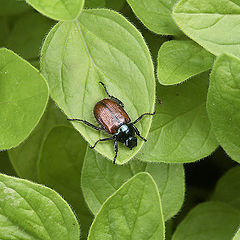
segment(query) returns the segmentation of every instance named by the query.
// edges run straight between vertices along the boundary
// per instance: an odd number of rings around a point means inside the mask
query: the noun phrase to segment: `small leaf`
[[[40,239],[63,240],[79,240],[80,236],[78,223],[68,204],[54,191],[41,185],[35,184],[26,180],[15,178],[0,174],[0,231],[0,239],[18,239],[35,240]]]
[[[205,239],[218,240],[227,240],[232,239],[235,232],[238,228],[240,220],[240,211],[233,208],[227,204],[219,202],[207,202],[200,204],[191,210],[182,222],[178,225],[177,229],[174,234],[172,240],[201,240]]]
[[[232,207],[237,208],[238,208],[240,212],[240,180],[239,182],[240,176],[240,165],[229,170],[218,182],[215,190],[211,198],[212,200],[225,202],[232,206]]]
[[[38,165],[38,170],[39,182],[47,186],[52,188],[64,197],[68,203],[72,206],[80,221],[81,225],[81,236],[86,239],[92,220],[92,216],[89,212],[88,208],[85,206],[85,202],[81,191],[80,182],[82,165],[87,145],[86,143],[78,132],[72,128],[63,126],[59,126],[52,129],[48,135],[43,145],[40,159]]]
[[[58,125],[67,125],[68,123],[64,114],[58,109],[54,103],[50,100],[47,107],[45,112],[37,127],[33,131],[27,140],[22,143],[21,145],[14,149],[8,151],[10,159],[13,165],[15,170],[20,177],[35,181],[38,181],[37,174],[37,163],[39,159],[43,143],[51,129]]]
[[[66,22],[57,24],[51,31],[45,41],[42,52],[41,69],[49,84],[52,97],[69,118],[75,118],[87,120],[93,124],[97,124],[96,120],[93,115],[94,105],[99,101],[107,97],[103,87],[99,84],[99,80],[105,83],[111,95],[120,98],[125,105],[125,109],[129,114],[132,120],[137,119],[142,113],[154,111],[155,95],[155,81],[152,61],[147,47],[140,33],[123,17],[114,11],[103,9],[96,10],[84,10],[79,19],[74,22]],[[100,138],[105,138],[110,136],[105,133],[97,131],[79,122],[73,122],[74,127],[79,131],[88,142],[92,145]],[[119,144],[119,151],[117,163],[122,164],[128,161],[139,151],[143,144],[142,139],[135,148],[131,151],[121,144]],[[114,158],[113,141],[98,144],[95,149],[102,154],[111,160]],[[147,135],[151,124],[151,117],[148,116],[136,125],[144,138]]]
[[[137,0],[139,1],[131,0],[127,0],[127,1],[136,15],[143,23],[147,28],[154,32],[159,34],[170,35],[177,35],[181,32],[180,31],[173,20],[171,15],[173,6],[174,6],[177,1],[178,0],[167,0],[169,1],[161,0]]]
[[[50,0],[52,1],[46,0],[40,0],[42,1],[36,0],[27,0],[25,1],[31,5],[31,6],[44,15],[55,20],[60,20],[62,21],[67,20],[71,20],[76,19],[79,15],[82,9],[84,4],[84,0],[69,0],[65,1],[59,0]]]
[[[1,131],[0,140],[0,149],[8,149],[16,146],[26,139],[39,121],[46,107],[48,99],[48,87],[45,80],[39,72],[28,63],[11,51],[6,49],[0,49],[0,81],[1,85],[0,92],[0,133]]]
[[[240,111],[239,113],[240,105],[240,78],[239,74],[240,68],[240,60],[234,56],[226,55],[221,55],[216,61],[213,68],[210,79],[210,84],[208,93],[207,108],[210,120],[215,134],[220,144],[226,152],[232,159],[240,163]]]
[[[142,239],[155,240],[159,240],[164,239],[164,223],[162,215],[161,204],[159,195],[156,184],[149,174],[145,173],[139,173],[127,182],[109,198],[106,201],[97,215],[91,227],[88,240],[97,240],[126,239],[138,240]]]
[[[106,160],[100,155],[91,150],[87,150],[82,171],[82,188],[85,199],[91,211],[96,215],[105,200],[110,196],[124,183],[137,173],[142,172],[147,172],[153,177],[157,184],[162,201],[163,209],[163,213],[165,221],[175,215],[179,210],[183,204],[185,188],[184,183],[184,170],[182,165],[171,165],[162,163],[160,164],[148,164],[137,161],[131,161],[129,164],[121,166],[117,166]]]
[[[230,53],[240,57],[240,27],[239,23],[240,19],[240,1],[224,0],[198,0],[200,1],[192,0],[180,0],[176,6],[173,12],[173,16],[178,26],[182,29],[185,34],[202,46],[207,50],[217,56],[223,53]]]
[[[158,78],[160,83],[164,85],[170,85],[180,83],[184,81],[193,76],[206,71],[212,67],[214,59],[214,56],[205,50],[200,46],[192,41],[178,41],[172,40],[174,41],[169,41],[164,43],[161,47],[159,51],[158,60]]]
[[[42,40],[53,24],[53,21],[50,20],[37,13],[29,13],[24,15],[16,21],[11,32],[6,44],[6,47],[10,49],[19,54],[26,59],[33,59],[39,57],[39,50],[42,44]]]
[[[30,9],[31,8],[27,5],[25,1],[11,0],[0,0],[0,16],[6,16],[11,15],[20,14]]]
[[[152,162],[180,163],[193,162],[209,155],[217,148],[218,144],[215,138],[206,110],[206,101],[208,85],[208,73],[205,72],[182,84],[177,86],[159,87],[159,99],[161,99],[162,104],[157,103],[156,110],[156,114],[153,118],[153,123],[149,134],[147,138],[148,141],[144,144],[143,150],[138,154],[138,158],[143,161]]]

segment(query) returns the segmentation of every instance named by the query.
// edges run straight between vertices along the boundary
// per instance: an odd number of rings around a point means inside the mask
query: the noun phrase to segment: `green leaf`
[[[210,84],[208,93],[207,108],[210,120],[212,124],[214,132],[220,144],[226,152],[232,159],[240,163],[240,135],[238,134],[240,130],[240,115],[239,111],[240,107],[240,79],[239,75],[240,67],[240,60],[234,56],[226,55],[221,55],[216,61],[213,68],[210,79]]]
[[[105,0],[85,0],[85,3],[84,8],[98,8],[105,7]]]
[[[26,3],[25,1],[17,0],[0,0],[0,16],[6,16],[11,15],[20,14],[30,9],[30,8]]]
[[[234,236],[233,240],[240,240],[240,227],[239,229],[235,235]]]
[[[218,201],[222,201],[227,203],[233,207],[238,208],[240,211],[240,180],[239,182],[240,176],[240,167],[238,166],[229,170],[218,182],[215,190],[211,198],[213,200]]]
[[[139,173],[127,182],[109,198],[105,202],[96,217],[91,227],[88,240],[110,240],[115,238],[120,240],[127,239],[131,239],[133,240],[138,239],[159,240],[164,239],[164,223],[162,215],[161,204],[159,195],[156,184],[150,175],[146,173]]]
[[[201,204],[200,204],[191,210],[184,220],[178,225],[177,229],[174,234],[172,240],[203,240],[207,239],[216,240],[228,240],[232,238],[239,225],[240,219],[240,211],[233,208],[227,204],[219,202],[206,202]]]
[[[37,165],[40,155],[43,144],[48,134],[53,127],[60,125],[69,124],[66,120],[66,116],[62,114],[53,102],[50,100],[43,116],[38,125],[31,134],[28,139],[21,144],[21,145],[16,148],[9,151],[9,156],[15,170],[20,177],[35,181],[38,181],[37,172]]]
[[[105,200],[115,192],[120,186],[137,173],[146,171],[153,177],[156,182],[162,201],[163,209],[163,213],[165,221],[175,215],[179,210],[183,203],[185,189],[184,170],[182,165],[171,165],[162,163],[160,164],[148,164],[137,161],[132,161],[128,164],[121,166],[117,166],[106,160],[100,155],[91,150],[87,150],[82,171],[82,188],[85,199],[91,211],[96,215]]]
[[[27,62],[8,49],[0,49],[0,80],[1,84],[0,93],[0,103],[1,107],[0,114],[0,133],[1,131],[0,140],[0,149],[8,149],[18,145],[27,138],[42,116],[48,100],[48,88],[45,80],[40,73]]]
[[[17,239],[36,240],[40,239],[63,240],[79,240],[80,236],[78,223],[68,204],[54,191],[41,185],[35,184],[26,180],[15,178],[0,174],[0,239]]]
[[[25,14],[17,20],[6,43],[6,47],[14,51],[19,54],[26,59],[33,59],[39,57],[39,50],[42,44],[42,40],[53,24],[53,21],[50,20],[37,13],[31,13]]]
[[[137,0],[139,1],[131,0],[127,0],[128,4],[129,4],[136,15],[142,22],[147,28],[154,32],[159,34],[170,35],[177,35],[181,32],[180,31],[173,20],[171,15],[173,6],[174,6],[177,1],[178,0]]]
[[[178,41],[174,40],[170,41],[164,43],[161,47],[159,51],[158,60],[158,79],[161,84],[166,85],[170,85],[180,83],[184,81],[193,76],[206,71],[212,67],[214,59],[214,56],[205,50],[200,46],[192,41]]]
[[[84,10],[79,19],[74,22],[66,22],[57,24],[52,30],[45,41],[42,52],[41,67],[43,73],[49,83],[51,96],[65,113],[70,118],[77,118],[86,120],[96,125],[97,123],[93,115],[93,109],[95,104],[100,100],[107,97],[103,88],[99,83],[100,80],[105,83],[111,95],[119,98],[124,102],[126,111],[128,112],[132,120],[136,119],[142,114],[146,112],[153,112],[155,100],[155,84],[153,66],[148,49],[140,33],[123,17],[114,11],[102,9],[96,10]],[[105,133],[97,131],[79,122],[73,122],[74,126],[92,146],[100,137],[103,138],[110,137]],[[144,141],[139,141],[138,146],[131,151],[121,144],[119,144],[119,151],[117,163],[122,164],[126,162],[134,156],[142,147]],[[113,141],[98,144],[95,149],[108,158],[112,160],[114,156]],[[137,126],[143,137],[147,136],[151,123],[151,117],[147,116]]]
[[[240,57],[240,47],[239,49],[240,41],[240,29],[239,25],[240,19],[240,1],[222,0],[198,0],[200,1],[192,0],[180,0],[176,6],[173,12],[173,16],[178,26],[182,29],[184,33],[206,49],[210,52],[217,56],[223,53],[230,53]]]
[[[50,0],[52,1],[46,0],[40,0],[42,1],[36,0],[27,0],[25,1],[31,5],[31,6],[44,15],[55,20],[63,20],[61,21],[67,20],[71,20],[75,19],[79,16],[84,4],[84,0],[69,0],[65,1],[59,0]]]
[[[81,170],[87,144],[86,143],[78,132],[72,128],[60,126],[52,129],[48,135],[43,145],[40,160],[38,166],[38,174],[40,183],[42,183],[56,190],[72,207],[80,220],[81,226],[81,234],[83,238],[87,238],[88,231],[92,221],[92,216],[89,212],[88,208],[85,206],[85,202],[80,188]]]
[[[159,87],[159,97],[161,100],[162,104],[157,104],[156,109],[156,114],[153,119],[153,123],[149,134],[147,138],[148,141],[144,144],[143,150],[138,154],[138,158],[143,161],[152,162],[181,163],[192,162],[208,156],[217,148],[218,144],[215,138],[206,110],[206,101],[208,85],[208,73],[205,72],[182,84],[177,86]]]

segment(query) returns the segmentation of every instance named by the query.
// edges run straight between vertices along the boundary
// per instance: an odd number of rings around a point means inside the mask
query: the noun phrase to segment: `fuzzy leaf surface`
[[[129,4],[136,15],[148,29],[158,34],[169,35],[178,35],[180,32],[171,15],[173,6],[175,5],[177,1],[175,0],[137,0],[139,1],[131,0],[127,0],[128,4]]]
[[[163,104],[156,103],[156,114],[153,119],[153,123],[149,134],[147,138],[148,141],[144,144],[142,151],[138,154],[138,158],[142,161],[153,162],[178,163],[193,162],[209,155],[217,148],[218,144],[214,135],[206,110],[206,102],[208,86],[208,73],[205,72],[182,84],[177,86],[170,86],[160,87],[158,93],[159,98]]]
[[[48,87],[46,82],[42,75],[34,68],[30,64],[8,49],[2,48],[0,51],[0,82],[1,86],[0,91],[0,133],[1,131],[0,140],[0,149],[9,149],[18,145],[28,137],[39,121],[46,107],[48,99]]]
[[[160,197],[155,182],[149,174],[145,173],[139,173],[128,181],[109,198],[105,202],[96,217],[91,227],[88,240],[109,240],[116,239],[123,240],[127,239],[136,240],[140,240],[144,239],[149,240],[164,240],[164,223],[161,206]]]
[[[158,79],[160,83],[164,85],[168,85],[177,84],[182,82],[193,76],[206,71],[212,67],[214,59],[214,56],[208,52],[203,48],[197,44],[192,41],[172,40],[174,41],[169,41],[164,43],[161,47],[159,51],[158,58]]]
[[[13,239],[36,240],[79,240],[80,236],[79,228],[77,220],[68,204],[54,191],[46,187],[22,179],[10,177],[6,175],[0,174],[0,239]]]
[[[240,2],[235,0],[202,0],[198,1],[192,0],[180,0],[177,4],[173,12],[173,16],[178,26],[182,29],[185,34],[202,46],[207,50],[213,54],[217,56],[223,53],[230,53],[239,57],[240,55]]]
[[[42,50],[41,69],[49,84],[51,96],[58,105],[65,113],[70,118],[75,118],[87,120],[93,124],[98,125],[93,115],[93,110],[96,103],[101,100],[107,97],[103,87],[99,84],[99,80],[105,83],[110,94],[118,98],[124,102],[126,111],[129,112],[130,118],[134,121],[137,117],[146,112],[153,112],[155,100],[155,84],[153,66],[148,49],[141,35],[134,26],[127,21],[124,17],[113,11],[104,9],[99,9],[95,10],[84,10],[79,19],[73,22],[66,22],[57,24],[51,31],[46,39]],[[73,122],[74,127],[78,130],[87,141],[92,145],[100,138],[105,138],[110,136],[106,133],[97,131],[79,122]],[[125,146],[119,143],[119,151],[117,163],[122,164],[130,160],[142,147],[144,141],[139,141],[138,146],[129,153]],[[113,141],[98,144],[95,149],[103,155],[112,160],[114,156]],[[148,116],[136,125],[144,138],[147,135],[151,124],[151,117]]]
[[[216,61],[214,65],[213,70],[210,77],[210,84],[208,93],[207,108],[210,120],[215,134],[220,144],[229,156],[234,160],[240,163],[240,111],[239,113],[240,105],[240,78],[239,74],[240,68],[240,60],[236,57],[229,55],[221,55]]]
[[[44,15],[55,20],[59,20],[63,21],[76,19],[79,15],[82,9],[84,4],[84,0],[50,0],[52,1],[46,0],[27,0],[25,1],[31,5],[31,6]]]

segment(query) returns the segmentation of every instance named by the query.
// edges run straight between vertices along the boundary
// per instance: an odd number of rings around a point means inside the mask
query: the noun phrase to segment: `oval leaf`
[[[200,46],[192,41],[178,41],[172,40],[174,41],[169,41],[164,43],[161,47],[159,51],[158,58],[158,79],[160,83],[164,85],[168,85],[177,84],[182,82],[193,76],[206,71],[212,67],[214,59],[214,56],[208,52]]]
[[[209,155],[217,148],[218,144],[215,138],[206,110],[206,101],[208,85],[208,73],[204,73],[180,85],[168,87],[160,87],[159,94],[162,104],[156,106],[156,114],[153,119],[153,123],[148,137],[148,141],[144,144],[143,150],[138,154],[138,158],[143,161],[155,162],[178,163],[193,162]]]
[[[146,173],[139,173],[128,181],[105,202],[96,217],[91,227],[88,240],[97,240],[101,239],[110,240],[114,238],[119,239],[130,239],[134,240],[137,239],[160,240],[164,240],[164,223],[162,215],[161,204],[159,195],[156,184],[150,175]]]
[[[26,139],[39,121],[46,107],[48,99],[48,87],[45,80],[39,72],[28,63],[11,51],[6,49],[0,49],[0,80],[1,84],[0,93],[0,120],[0,149],[8,149],[16,146]]]
[[[170,35],[177,35],[181,32],[180,31],[171,16],[173,6],[176,4],[177,0],[167,0],[169,1],[161,0],[137,0],[139,1],[131,0],[127,0],[127,1],[136,15],[143,23],[147,28],[154,32],[159,34]]]
[[[230,53],[240,57],[240,27],[239,23],[240,19],[240,1],[224,0],[198,0],[200,1],[192,0],[180,0],[176,6],[173,12],[173,16],[175,20],[178,25],[184,32],[187,35],[206,49],[210,52],[217,56],[223,53]]]
[[[240,180],[239,182],[240,176],[240,166],[230,169],[218,182],[216,188],[211,198],[212,200],[225,202],[232,206],[232,207],[237,208],[240,210]]]
[[[33,131],[29,137],[22,144],[16,148],[9,150],[8,153],[15,170],[20,177],[23,178],[34,181],[38,181],[37,172],[37,163],[39,159],[43,143],[46,137],[49,132],[54,126],[59,125],[70,124],[66,120],[65,115],[58,109],[54,103],[50,100],[47,107],[45,112],[38,125]]]
[[[216,61],[213,68],[210,79],[210,84],[208,93],[207,108],[210,119],[216,136],[220,144],[226,152],[232,159],[240,163],[240,115],[239,111],[240,107],[240,78],[239,74],[240,68],[240,60],[234,56],[226,55],[221,55]]]
[[[0,239],[26,239],[30,240],[40,239],[63,240],[79,240],[80,236],[78,223],[76,218],[67,203],[54,191],[41,185],[35,184],[26,180],[15,178],[0,174],[0,206],[1,210],[0,227]]]
[[[109,10],[100,9],[98,10],[84,10],[79,19],[74,22],[66,22],[56,25],[49,34],[43,46],[41,64],[41,69],[49,84],[52,97],[69,118],[75,118],[87,120],[93,124],[97,124],[93,114],[93,110],[94,106],[98,101],[107,97],[103,87],[99,84],[99,80],[105,83],[110,94],[122,100],[132,120],[136,119],[142,114],[146,112],[153,112],[155,99],[155,82],[152,61],[147,47],[141,35],[125,18],[113,11]],[[97,131],[79,122],[73,122],[74,126],[83,136],[92,146],[100,137],[105,138],[110,136],[106,133]],[[121,164],[126,162],[136,154],[143,145],[143,141],[139,139],[138,146],[131,151],[121,144],[119,144],[119,150],[117,162]],[[98,144],[95,149],[107,157],[112,160],[114,156],[113,141]],[[147,135],[151,124],[151,117],[148,116],[136,125],[144,138]]]
[[[50,0],[52,1],[46,0],[40,0],[42,1],[36,0],[27,0],[25,1],[31,5],[31,6],[44,15],[55,20],[72,20],[78,17],[82,9],[84,4],[84,0],[69,0],[65,1],[61,0]]]
[[[240,240],[240,227],[239,229],[235,235],[234,236],[233,240]]]
[[[120,186],[137,173],[142,172],[148,172],[155,180],[162,200],[164,220],[166,221],[177,213],[183,204],[185,188],[184,170],[182,165],[156,164],[151,164],[142,163],[139,161],[133,161],[126,165],[122,166],[117,166],[106,160],[100,155],[91,150],[87,150],[82,171],[82,178],[81,180],[84,196],[87,203],[92,212],[96,215],[105,200],[115,192]]]
[[[86,143],[78,132],[72,128],[60,126],[52,129],[48,135],[43,145],[40,159],[38,165],[38,172],[39,182],[57,191],[72,206],[80,221],[81,225],[81,236],[86,239],[92,220],[92,216],[85,204],[80,185],[81,173],[82,166],[87,144]]]
[[[218,240],[228,240],[232,238],[237,230],[240,222],[240,211],[233,208],[227,204],[219,202],[207,202],[200,204],[191,210],[184,220],[178,225],[177,229],[174,234],[172,240],[201,240],[205,239]]]

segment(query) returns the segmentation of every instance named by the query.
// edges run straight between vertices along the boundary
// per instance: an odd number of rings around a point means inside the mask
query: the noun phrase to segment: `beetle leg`
[[[96,146],[98,142],[108,141],[108,140],[112,140],[116,137],[114,136],[109,138],[99,139],[98,141],[97,140],[93,146],[90,146],[91,149],[95,148],[95,146]]]
[[[155,115],[155,112],[151,113],[145,113],[143,114],[139,117],[133,122],[132,123],[132,124],[136,124],[139,120],[141,120],[143,116],[148,115]]]
[[[117,103],[123,108],[124,108],[124,104],[117,98],[113,96],[111,96],[108,92],[106,87],[104,83],[100,81],[99,83],[104,87],[105,91],[109,98],[116,102]]]
[[[91,127],[96,130],[105,130],[101,127],[98,127],[84,120],[78,119],[66,119],[69,121],[78,121],[83,123],[90,127]]]
[[[113,164],[115,164],[118,152],[118,144],[117,140],[115,140],[114,145],[115,154],[113,162]]]
[[[146,142],[148,140],[146,139],[140,135],[140,133],[138,129],[136,129],[138,128],[133,125],[133,127],[137,135],[138,136],[143,140]]]

